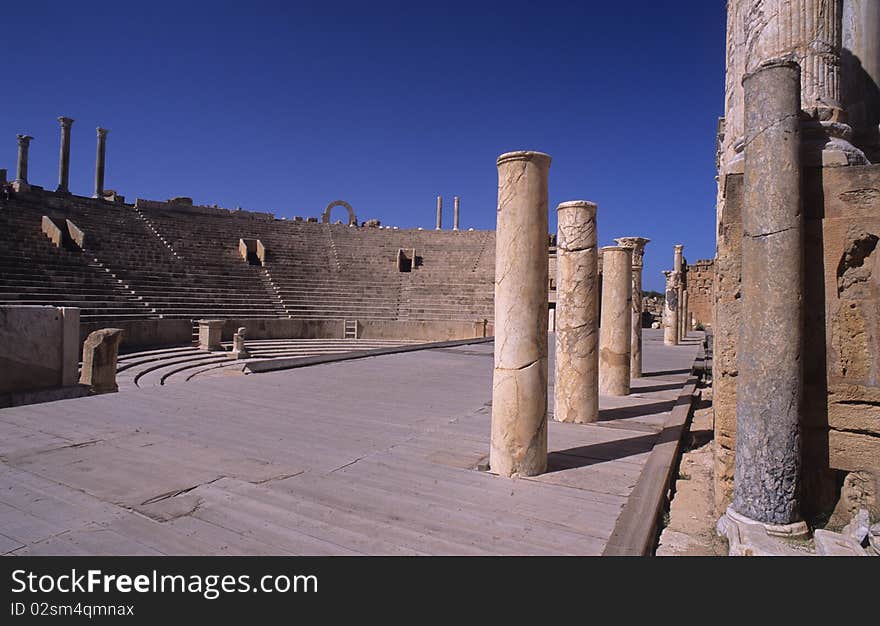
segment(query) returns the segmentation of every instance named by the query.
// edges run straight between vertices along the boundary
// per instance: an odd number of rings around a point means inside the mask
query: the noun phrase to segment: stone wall
[[[828,510],[835,502],[842,476],[834,470],[879,476],[880,468],[880,342],[880,165],[807,169],[804,180],[805,244],[805,394],[802,427],[803,510],[809,516]],[[724,212],[719,226],[714,293],[715,300],[714,379],[713,400],[716,446],[716,504],[721,510],[731,499],[736,422],[737,344],[740,299],[741,175],[732,174],[724,182]]]
[[[703,259],[687,265],[687,275],[688,309],[696,323],[706,327],[712,326],[714,303],[714,278],[715,264],[713,259]]]
[[[3,352],[0,356],[0,396],[11,394],[72,386],[77,383],[78,367],[81,345],[78,341],[79,310],[75,308],[60,308],[49,306],[0,306],[0,343],[3,347]]]

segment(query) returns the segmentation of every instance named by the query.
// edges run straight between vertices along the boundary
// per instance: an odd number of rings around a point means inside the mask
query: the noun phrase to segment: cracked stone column
[[[104,190],[105,150],[106,152],[106,137],[108,132],[105,128],[97,127],[97,147],[95,177],[95,185],[94,198],[102,198]]]
[[[599,343],[599,392],[606,395],[621,396],[630,394],[631,362],[632,311],[632,249],[616,246],[602,247],[603,269],[600,334]]]
[[[643,260],[645,247],[651,240],[641,237],[624,237],[614,239],[618,245],[632,249],[632,327],[631,350],[631,378],[638,378],[642,376],[642,309],[643,305],[642,292],[642,282]]]
[[[442,229],[442,195],[437,197],[436,222],[436,230]]]
[[[596,218],[597,207],[595,203],[584,201],[571,201],[558,204],[556,334],[554,420],[563,422],[588,423],[597,421],[599,413],[598,382],[599,359],[598,352],[598,286],[597,268],[598,260]]]
[[[734,496],[734,512],[765,525],[790,525],[799,521],[799,422],[803,388],[802,353],[803,315],[803,220],[801,194],[800,66],[791,60],[778,59],[767,61],[744,78],[746,143],[745,150],[742,257],[742,311],[739,335]]]
[[[453,230],[459,230],[460,203],[460,199],[458,196],[454,196],[453,217]]]
[[[664,345],[678,345],[678,274],[674,271],[663,271],[663,273],[666,279],[663,315]]]
[[[516,151],[498,156],[498,196],[496,238],[494,364],[489,468],[501,476],[531,476],[545,472],[547,461],[548,306],[547,299],[548,269],[547,237],[548,233],[548,178],[551,157],[540,152]]]
[[[677,304],[676,317],[677,324],[676,329],[676,343],[680,342],[682,338],[681,325],[684,316],[682,308],[683,302],[684,281],[683,268],[683,244],[676,244],[674,247],[674,265],[673,270],[677,275],[676,287],[677,289],[677,296],[676,300]]]
[[[70,139],[71,127],[74,120],[67,117],[59,117],[58,120],[61,125],[61,138],[59,160],[59,180],[56,192],[69,193],[69,177],[70,155]]]
[[[28,160],[29,144],[33,137],[25,134],[18,134],[17,137],[18,146],[17,163],[16,178],[15,182],[18,190],[21,191],[28,189]]]

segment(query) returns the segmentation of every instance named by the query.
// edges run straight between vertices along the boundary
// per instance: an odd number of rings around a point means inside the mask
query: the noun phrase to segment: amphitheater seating
[[[27,302],[83,307],[83,320],[138,319],[152,317],[195,319],[205,317],[245,318],[290,317],[311,319],[472,320],[493,318],[494,233],[490,231],[429,231],[364,228],[276,219],[268,215],[240,211],[190,212],[168,205],[142,208],[44,192],[0,203],[0,303]],[[85,248],[55,248],[39,230],[42,214],[63,222],[66,217],[87,233]],[[241,257],[238,249],[239,238],[259,238],[268,249],[265,266],[251,265]],[[415,249],[420,262],[412,272],[399,272],[395,260],[399,248]]]

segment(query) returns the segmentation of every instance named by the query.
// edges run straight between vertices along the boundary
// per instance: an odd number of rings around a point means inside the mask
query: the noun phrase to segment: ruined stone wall
[[[805,333],[804,366],[805,394],[802,424],[803,468],[803,510],[808,517],[833,507],[841,477],[835,470],[857,473],[861,482],[870,482],[875,493],[880,467],[880,344],[880,184],[880,165],[806,170],[804,184],[805,238]],[[736,427],[737,346],[740,317],[740,300],[742,175],[732,174],[723,182],[725,210],[719,227],[714,288],[715,316],[713,409],[715,416],[716,462],[715,471],[716,505],[720,511],[731,501]]]
[[[687,265],[687,275],[688,309],[696,323],[705,327],[712,326],[714,303],[714,274],[715,264],[713,259],[703,259]]]

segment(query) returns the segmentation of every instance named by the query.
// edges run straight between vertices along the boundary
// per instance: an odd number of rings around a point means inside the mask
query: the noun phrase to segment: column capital
[[[61,116],[57,118],[63,129],[64,128],[70,128],[72,124],[74,121],[74,119],[67,117]]]
[[[18,145],[23,146],[27,146],[34,137],[24,134],[18,134],[17,137]]]
[[[639,270],[643,268],[643,257],[645,247],[651,240],[643,237],[621,237],[613,239],[619,246],[632,249],[633,259],[632,266],[634,270]]]
[[[101,127],[97,127],[96,129],[98,138],[105,138],[109,131],[110,130]]]

